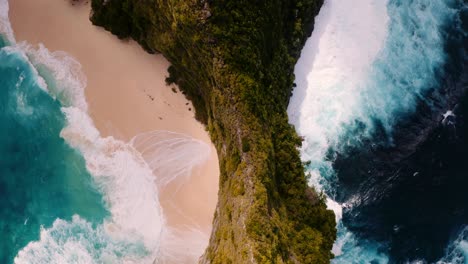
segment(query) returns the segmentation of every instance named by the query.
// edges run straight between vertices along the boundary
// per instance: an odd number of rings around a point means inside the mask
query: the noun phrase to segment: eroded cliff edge
[[[336,234],[334,214],[325,207],[324,198],[306,185],[306,177],[297,148],[302,142],[288,121],[286,111],[294,80],[293,69],[305,41],[312,31],[314,18],[324,0],[221,0],[217,1],[191,0],[92,0],[92,22],[109,30],[120,38],[134,38],[149,52],[161,52],[171,63],[169,82],[176,82],[195,105],[197,119],[206,124],[218,152],[220,163],[220,185],[218,203],[213,222],[213,230],[208,247],[200,263],[328,263],[333,256],[331,250]]]

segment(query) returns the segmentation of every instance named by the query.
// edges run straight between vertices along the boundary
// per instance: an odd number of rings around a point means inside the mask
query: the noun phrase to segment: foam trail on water
[[[49,71],[50,76],[46,80],[56,80],[48,83],[49,91],[58,99],[67,99],[62,101],[63,111],[68,122],[66,127],[62,130],[61,135],[70,145],[81,152],[85,159],[87,169],[91,173],[104,196],[105,202],[111,213],[111,218],[104,220],[101,226],[93,227],[77,215],[71,223],[57,219],[52,227],[41,231],[41,240],[27,245],[18,255],[15,259],[15,263],[44,263],[50,261],[61,264],[58,252],[69,253],[73,255],[61,257],[72,259],[76,257],[81,260],[77,263],[89,263],[103,261],[102,257],[108,260],[117,260],[122,263],[150,263],[159,257],[161,235],[165,222],[159,202],[157,189],[152,172],[138,151],[129,144],[110,137],[104,138],[100,135],[86,111],[87,107],[83,89],[87,83],[80,73],[80,66],[77,61],[69,57],[64,53],[50,53],[45,47],[41,46],[36,50],[24,42],[12,48],[28,57],[33,65],[40,68],[43,73]],[[67,251],[73,244],[84,250]],[[88,262],[89,257],[94,261]]]
[[[97,227],[76,214],[70,222],[58,218],[50,228],[42,229],[40,233],[40,240],[31,242],[19,252],[15,259],[15,263],[145,263],[173,261],[187,261],[194,262],[202,253],[208,242],[208,233],[194,227],[187,227],[183,230],[172,230],[167,227],[159,201],[157,183],[162,187],[179,177],[187,178],[194,167],[200,164],[208,158],[210,151],[209,145],[184,135],[165,131],[148,132],[137,136],[128,144],[110,137],[104,138],[99,134],[87,112],[88,108],[84,92],[86,85],[86,76],[82,73],[80,63],[66,53],[61,51],[51,52],[41,44],[36,48],[24,42],[16,44],[8,17],[8,1],[0,0],[0,33],[6,34],[7,42],[14,46],[2,48],[4,52],[15,53],[29,63],[36,76],[36,81],[40,87],[63,105],[62,109],[68,122],[60,134],[70,145],[81,152],[85,159],[87,167],[104,196],[105,202],[112,216]],[[142,155],[135,147],[145,147]],[[22,113],[27,114],[29,110],[25,104]]]
[[[133,240],[129,237],[118,239],[111,236],[104,225],[95,227],[90,223],[76,215],[70,222],[59,219],[55,220],[51,228],[46,229],[42,228],[40,234],[40,240],[29,243],[23,250],[19,252],[14,261],[15,263],[34,264],[54,263],[58,264],[65,263],[77,263],[81,264],[100,263],[151,263],[151,259],[146,257],[148,255],[148,251],[143,244],[137,240]]]
[[[437,262],[437,264],[468,264],[468,226],[465,226],[459,233],[457,237],[446,249],[446,254],[442,259]]]
[[[302,159],[313,162],[310,164],[314,169],[310,171],[313,185],[322,187],[321,178],[332,174],[331,162],[325,161],[325,155],[330,145],[337,143],[337,135],[345,123],[354,118],[355,110],[360,107],[358,98],[359,90],[363,83],[386,38],[388,18],[386,14],[386,1],[376,0],[354,1],[348,1],[327,0],[317,17],[313,34],[307,41],[295,69],[297,88],[295,89],[288,108],[288,112],[291,122],[305,139],[303,144]]]
[[[359,95],[358,112],[357,119],[365,123],[369,134],[375,130],[374,121],[378,120],[390,138],[394,126],[401,116],[414,111],[419,101],[424,101],[426,92],[438,86],[437,78],[440,73],[440,69],[446,59],[444,48],[443,29],[445,24],[458,12],[450,7],[452,0],[423,1],[419,0],[408,1],[392,0],[388,3],[387,10],[390,19],[388,36],[385,45],[373,64]]]
[[[373,0],[359,1],[348,1],[326,0],[315,20],[315,26],[313,34],[307,41],[295,69],[297,89],[295,89],[288,108],[288,112],[291,122],[305,139],[301,153],[302,159],[310,162],[309,172],[311,175],[310,184],[331,192],[328,182],[332,180],[334,174],[331,161],[326,160],[326,153],[330,145],[337,143],[338,139],[337,135],[347,121],[353,118],[359,102],[357,95],[372,65],[383,45],[387,36],[388,18],[386,11],[386,1]],[[335,212],[338,229],[338,237],[333,247],[333,253],[338,256],[351,249],[355,250],[355,256],[364,262],[379,258],[383,259],[372,251],[364,252],[350,241],[355,242],[354,234],[349,233],[341,222],[342,206],[328,197],[327,206]]]
[[[424,100],[424,94],[436,86],[436,77],[439,69],[445,59],[441,29],[453,15],[455,11],[450,8],[451,0],[424,1],[376,0],[351,1],[347,0],[326,0],[316,19],[314,32],[306,43],[295,69],[297,87],[294,91],[288,109],[290,120],[304,140],[301,152],[302,160],[311,162],[307,169],[311,175],[310,184],[324,191],[333,198],[335,194],[336,173],[333,169],[334,153],[346,154],[346,148],[360,146],[365,138],[370,138],[379,128],[388,138],[386,144],[392,144],[391,132],[399,117],[412,112],[419,101]],[[341,205],[329,199],[327,205],[336,212],[338,223],[338,238],[333,251],[338,256],[333,262],[344,263],[358,259],[364,264],[374,260],[389,261],[372,242],[357,241],[354,235],[340,222],[342,207],[351,207],[354,203],[359,202],[360,197],[354,197]]]
[[[337,143],[338,139],[337,135],[347,121],[353,118],[354,110],[358,108],[359,101],[357,95],[372,65],[383,45],[387,36],[388,18],[386,11],[386,1],[375,0],[357,1],[348,1],[326,0],[317,17],[313,34],[307,41],[295,69],[297,89],[295,89],[288,108],[288,113],[292,124],[294,124],[299,134],[305,137],[301,153],[302,159],[310,162],[309,172],[311,176],[310,184],[320,189],[331,191],[327,183],[334,175],[331,161],[326,160],[326,154],[330,145]],[[342,206],[329,198],[326,205],[335,212],[338,228],[338,238],[333,248],[334,254],[338,256],[345,250],[349,250],[349,241],[354,241],[354,236],[348,232],[341,222]],[[379,258],[372,252],[365,254],[356,246],[357,254],[363,262]]]
[[[88,108],[84,91],[84,87],[86,87],[87,81],[86,77],[81,69],[81,65],[77,60],[70,56],[66,52],[60,51],[50,52],[43,44],[39,44],[37,50],[25,42],[21,42],[16,45],[28,55],[29,59],[37,70],[39,75],[48,83],[49,94],[60,101],[64,106],[73,106],[79,108],[82,112],[87,112]]]
[[[92,122],[88,115],[75,107],[62,108],[69,122],[68,126],[62,131],[61,136],[73,147],[79,150],[85,158],[88,171],[95,177],[97,183],[102,189],[112,214],[113,226],[117,231],[121,229],[126,232],[117,232],[118,235],[133,232],[142,237],[148,249],[152,251],[159,249],[160,237],[164,223],[153,175],[150,169],[137,151],[129,144],[116,140],[111,137],[101,138],[98,131],[92,126]]]
[[[165,131],[145,133],[136,137],[129,144],[110,137],[102,137],[87,112],[87,105],[84,94],[86,79],[82,73],[80,63],[63,52],[50,52],[42,44],[36,49],[26,43],[21,43],[7,49],[25,58],[38,73],[37,78],[53,98],[59,99],[68,124],[59,134],[71,146],[79,151],[85,159],[87,170],[91,173],[103,196],[111,215],[97,226],[75,215],[71,221],[56,219],[52,227],[40,230],[40,240],[31,242],[19,252],[15,259],[15,263],[147,263],[173,261],[189,259],[194,262],[203,252],[208,240],[207,234],[195,228],[188,228],[182,231],[168,229],[159,201],[157,182],[163,186],[178,177],[188,177],[193,167],[199,164],[208,157],[210,150],[208,145],[184,135]],[[145,147],[142,155],[134,146]]]

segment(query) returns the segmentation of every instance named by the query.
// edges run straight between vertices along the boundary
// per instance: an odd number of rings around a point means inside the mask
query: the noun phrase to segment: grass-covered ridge
[[[148,52],[160,52],[171,62],[169,82],[176,82],[194,103],[197,118],[206,124],[218,152],[220,163],[220,185],[218,205],[215,214],[210,244],[201,260],[202,263],[328,263],[332,255],[330,251],[336,234],[334,216],[332,212],[326,209],[323,198],[307,186],[303,168],[297,148],[302,142],[288,122],[286,111],[294,80],[293,69],[305,41],[312,31],[314,18],[324,0],[168,0],[92,0],[92,23],[106,28],[121,38],[131,37],[139,42]]]

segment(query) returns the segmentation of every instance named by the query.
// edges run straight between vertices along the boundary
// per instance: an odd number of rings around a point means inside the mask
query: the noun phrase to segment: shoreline
[[[44,0],[38,1],[16,0],[10,2],[10,20],[17,43],[24,41],[35,46],[42,42],[49,51],[64,51],[82,64],[82,70],[87,79],[87,86],[85,90],[90,115],[96,127],[103,137],[110,136],[128,142],[138,134],[158,130],[165,130],[185,134],[209,144],[211,151],[207,161],[193,169],[190,177],[185,181],[175,181],[163,189],[159,190],[161,203],[168,226],[178,229],[191,228],[202,230],[209,237],[217,198],[219,169],[216,151],[204,126],[195,120],[192,105],[175,86],[166,87],[165,80],[169,63],[162,55],[152,55],[147,53],[133,41],[122,41],[100,28],[93,26],[89,20],[90,6],[82,2]]]

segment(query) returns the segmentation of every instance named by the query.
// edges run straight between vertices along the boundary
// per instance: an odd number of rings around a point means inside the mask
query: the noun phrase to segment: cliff
[[[286,111],[294,80],[293,69],[305,41],[313,29],[313,20],[324,0],[220,0],[216,1],[198,0],[92,0],[92,22],[109,30],[120,38],[134,38],[149,52],[161,52],[172,64],[167,81],[177,83],[186,95],[195,105],[197,119],[206,124],[218,152],[220,167],[219,199],[213,222],[213,229],[208,247],[200,262],[207,263],[327,263],[333,256],[331,250],[336,233],[333,213],[326,209],[323,197],[307,186],[304,171],[297,148],[302,142],[288,122]]]

